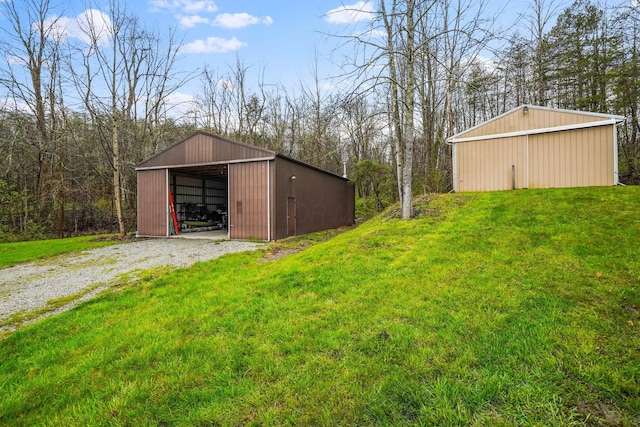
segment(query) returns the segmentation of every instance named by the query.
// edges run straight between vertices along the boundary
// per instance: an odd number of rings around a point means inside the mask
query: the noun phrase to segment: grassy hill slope
[[[640,425],[640,187],[523,191],[432,196],[419,202],[420,217],[409,222],[381,217],[323,243],[277,261],[263,262],[259,253],[230,256],[108,293],[67,313],[39,322],[0,342],[0,424],[27,425],[476,425]]]

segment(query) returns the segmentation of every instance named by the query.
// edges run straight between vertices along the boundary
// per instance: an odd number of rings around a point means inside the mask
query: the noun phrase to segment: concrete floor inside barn
[[[193,232],[182,232],[178,235],[170,236],[173,238],[198,239],[221,240],[228,239],[228,229],[222,229],[220,230],[203,231]]]

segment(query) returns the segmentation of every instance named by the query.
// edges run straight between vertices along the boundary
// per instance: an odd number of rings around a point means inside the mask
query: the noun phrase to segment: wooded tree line
[[[320,76],[318,64],[327,58],[317,57],[308,79],[293,87],[263,80],[263,71],[237,57],[235,63],[187,74],[179,72],[179,38],[175,32],[161,35],[145,27],[116,0],[101,12],[96,8],[85,10],[81,35],[72,39],[61,30],[60,19],[47,0],[2,1],[2,48],[4,64],[0,70],[0,84],[4,90],[0,110],[0,239],[6,240],[71,234],[99,230],[135,231],[136,166],[157,151],[199,129],[269,148],[342,175],[344,163],[357,188],[359,210],[373,212],[401,199],[404,217],[411,216],[411,195],[423,192],[443,192],[451,190],[451,157],[445,138],[524,103],[626,115],[628,119],[619,129],[620,176],[623,183],[640,182],[640,143],[638,109],[640,105],[640,11],[626,0],[615,7],[579,0],[564,8],[555,0],[531,0],[519,21],[498,27],[500,15],[482,0],[379,0],[369,25],[333,37],[344,57],[341,76]],[[170,98],[188,81],[202,88],[186,114],[178,115]]]

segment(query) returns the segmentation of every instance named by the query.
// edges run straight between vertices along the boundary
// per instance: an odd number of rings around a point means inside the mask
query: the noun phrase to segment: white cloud
[[[243,42],[234,37],[230,39],[226,39],[217,37],[209,37],[205,40],[197,40],[184,45],[182,49],[182,53],[223,53],[236,50],[247,45]]]
[[[219,79],[216,85],[219,89],[226,91],[231,91],[235,90],[236,87],[233,81],[232,81],[228,79],[222,78],[220,79]]]
[[[197,104],[197,100],[193,95],[180,92],[174,92],[167,97],[166,102],[166,106],[169,116],[179,119],[183,119],[188,120],[193,117],[192,111]]]
[[[344,5],[328,11],[325,15],[325,20],[330,23],[341,24],[347,24],[364,21],[368,21],[374,18],[375,9],[371,1],[359,1],[351,5]]]
[[[385,38],[387,36],[386,32],[380,29],[370,29],[364,32],[355,33],[352,35],[360,38],[377,39]]]
[[[243,28],[247,26],[261,23],[264,24],[269,25],[273,23],[273,19],[269,16],[262,18],[251,15],[247,13],[224,13],[216,16],[216,17],[212,22],[213,25],[231,29]]]
[[[185,104],[191,102],[195,102],[196,98],[191,94],[184,93],[180,92],[174,92],[167,97],[167,102],[171,105]]]
[[[171,11],[180,11],[185,13],[214,12],[218,10],[218,8],[214,2],[210,0],[149,0],[149,4],[152,11],[168,10]]]
[[[74,27],[71,27],[70,36],[77,38],[83,42],[88,43],[95,37],[98,45],[105,45],[109,43],[109,34],[112,27],[112,24],[108,15],[96,9],[87,9],[76,17],[76,21],[79,31]]]
[[[196,15],[181,16],[177,16],[180,26],[187,28],[192,28],[197,25],[203,23],[205,24],[211,21],[207,18]]]
[[[45,31],[49,31],[48,37],[58,42],[66,42],[68,38],[69,34],[69,28],[72,24],[74,19],[72,18],[57,16],[50,16],[43,21]],[[32,27],[36,27],[37,23],[34,23]]]
[[[197,1],[183,0],[179,3],[181,3],[184,11],[189,13],[202,12],[215,12],[218,8],[213,1]]]
[[[88,44],[95,40],[98,45],[108,45],[110,31],[112,24],[108,15],[96,9],[87,9],[76,16],[72,18],[60,16],[52,16],[45,21],[45,25],[51,28],[50,36],[60,42],[65,42],[70,38],[74,38]]]

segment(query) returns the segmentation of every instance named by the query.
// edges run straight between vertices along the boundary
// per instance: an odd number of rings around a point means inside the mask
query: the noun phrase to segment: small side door
[[[287,236],[296,236],[296,199],[293,197],[288,197],[287,221]]]

